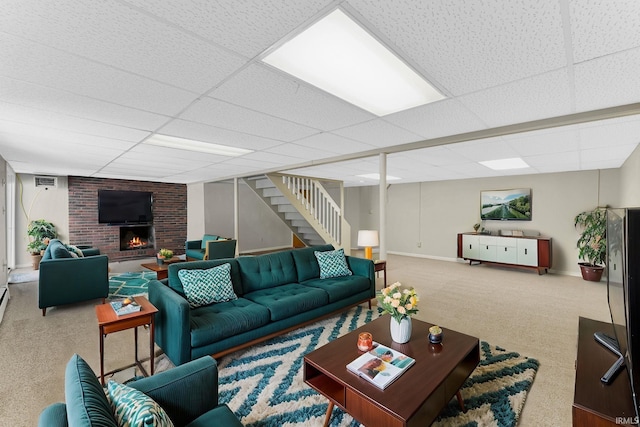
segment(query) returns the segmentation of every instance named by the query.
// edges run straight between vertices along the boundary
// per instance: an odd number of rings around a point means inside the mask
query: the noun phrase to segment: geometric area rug
[[[329,402],[303,382],[302,369],[304,355],[342,335],[380,316],[378,310],[368,310],[359,306],[336,316],[323,320],[224,357],[218,360],[219,378],[219,402],[227,404],[245,426],[266,427],[321,425]],[[433,425],[438,427],[449,426],[516,426],[539,365],[538,361],[480,341],[480,363],[460,390],[467,412],[461,412],[455,397],[445,408]],[[330,425],[356,427],[361,425],[339,408],[334,407]],[[157,371],[169,368],[171,364],[163,354],[157,361]],[[164,358],[164,369],[160,368],[160,358]]]
[[[128,296],[146,295],[148,292],[148,284],[150,280],[156,280],[157,276],[156,272],[150,271],[144,272],[134,272],[120,273],[117,275],[109,277],[109,299],[116,298],[120,298]]]

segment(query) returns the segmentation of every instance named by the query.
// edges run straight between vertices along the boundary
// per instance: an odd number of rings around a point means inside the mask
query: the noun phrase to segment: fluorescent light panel
[[[500,159],[496,160],[484,161],[478,162],[482,165],[494,170],[507,170],[516,169],[529,168],[530,166],[520,158],[509,158],[505,159]]]
[[[148,139],[144,141],[145,144],[192,151],[214,154],[233,157],[239,156],[253,152],[253,150],[246,149],[222,145],[187,139],[165,135],[155,134]]]
[[[378,180],[381,178],[380,177],[379,173],[370,173],[372,174],[367,174],[357,175],[357,177],[360,177],[374,180]],[[393,176],[387,175],[386,180],[388,181],[397,180],[401,179],[401,178]]]
[[[444,99],[443,95],[343,12],[337,9],[266,56],[263,61],[332,94],[379,116],[385,115]]]

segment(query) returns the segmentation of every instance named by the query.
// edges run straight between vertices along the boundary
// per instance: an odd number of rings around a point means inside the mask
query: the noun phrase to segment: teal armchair
[[[196,360],[149,377],[127,383],[127,385],[140,391],[150,397],[162,407],[176,427],[186,426],[191,427],[217,426],[242,427],[241,423],[227,406],[218,402],[218,373],[216,361],[210,357],[206,356]],[[39,427],[93,426],[116,427],[116,422],[111,407],[95,374],[84,360],[75,354],[68,363],[65,372],[65,393],[66,403],[54,403],[43,410],[39,418]]]
[[[39,307],[42,311],[42,315],[46,316],[46,309],[50,307],[86,301],[100,298],[104,301],[109,292],[108,269],[108,257],[104,255],[87,256],[75,258],[58,239],[52,239],[46,250],[39,267],[38,299]]]
[[[236,250],[237,240],[224,238],[216,235],[204,235],[202,240],[186,241],[185,246],[187,259],[194,260],[208,260],[228,258],[234,258]]]

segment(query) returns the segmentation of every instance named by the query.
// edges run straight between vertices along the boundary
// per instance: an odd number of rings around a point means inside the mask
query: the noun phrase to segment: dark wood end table
[[[329,399],[331,409],[336,405],[365,425],[385,427],[425,426],[431,424],[451,399],[458,394],[460,388],[479,363],[479,342],[477,338],[444,328],[443,344],[431,345],[428,340],[428,329],[432,324],[412,319],[412,339],[406,344],[393,343],[390,336],[390,316],[385,315],[315,350],[304,357],[303,374],[305,383]],[[399,351],[415,359],[417,363],[384,390],[380,389],[346,369],[346,365],[362,354],[356,347],[358,334],[365,331],[370,332],[375,341]],[[328,409],[325,424],[329,422],[331,413]]]
[[[140,264],[143,268],[157,272],[157,280],[160,280],[168,278],[168,265],[170,264],[187,261],[177,257],[174,257],[169,260],[165,260],[162,265],[155,263],[146,263]]]
[[[386,264],[387,264],[386,260],[375,260],[374,263],[374,271],[376,274],[381,271],[383,272],[384,286],[386,289],[387,285],[387,281]]]
[[[154,371],[154,316],[158,311],[156,307],[151,304],[145,296],[135,296],[135,301],[142,306],[139,312],[118,316],[109,303],[99,305],[95,306],[98,323],[100,336],[100,375],[101,383],[104,387],[104,378],[105,376],[136,365],[145,376],[153,375]],[[104,373],[104,338],[108,334],[129,329],[134,327],[135,355],[135,362],[129,366]],[[144,326],[149,325],[150,339],[150,374],[147,373],[138,357],[138,326]]]

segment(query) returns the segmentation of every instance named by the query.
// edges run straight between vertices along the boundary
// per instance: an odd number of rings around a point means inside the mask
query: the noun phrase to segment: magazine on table
[[[115,312],[119,316],[138,312],[141,310],[141,306],[137,303],[133,297],[126,298],[110,302],[110,304]]]
[[[347,365],[347,369],[351,372],[372,383],[383,390],[400,376],[411,366],[415,363],[414,359],[400,352],[374,342],[372,350],[363,354]]]

